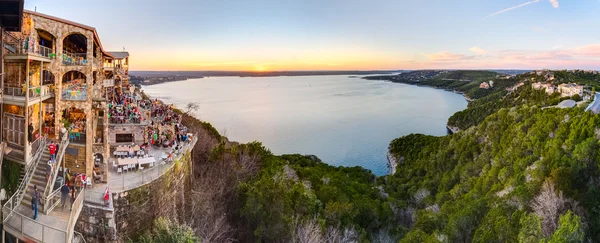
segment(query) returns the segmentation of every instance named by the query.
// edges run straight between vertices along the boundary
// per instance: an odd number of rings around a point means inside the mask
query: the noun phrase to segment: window
[[[116,134],[116,142],[119,143],[132,143],[133,141],[133,134],[131,133],[129,134]]]

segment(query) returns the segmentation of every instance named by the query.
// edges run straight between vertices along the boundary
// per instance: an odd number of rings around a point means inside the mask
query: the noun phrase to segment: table
[[[118,163],[117,161],[118,166],[122,166],[127,165],[139,163],[138,162],[136,158],[126,158],[124,159],[118,159]]]
[[[156,162],[156,159],[153,157],[149,157],[147,158],[141,158],[137,159],[138,163],[140,166],[144,164],[150,164],[150,167],[153,167],[155,162]]]
[[[120,152],[129,152],[129,147],[127,146],[123,146],[125,147],[117,147],[115,151]],[[136,152],[140,150],[140,146],[137,145],[133,147],[134,152]]]

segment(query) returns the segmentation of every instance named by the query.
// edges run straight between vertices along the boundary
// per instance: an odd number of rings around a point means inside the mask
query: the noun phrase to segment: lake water
[[[293,153],[317,155],[324,162],[332,165],[361,166],[371,170],[379,176],[387,173],[387,149],[390,142],[395,138],[412,133],[420,133],[439,136],[447,134],[445,126],[448,118],[457,111],[465,109],[468,104],[461,95],[437,89],[380,81],[367,80],[345,76],[299,76],[291,77],[214,77],[167,83],[142,87],[150,97],[162,99],[167,103],[172,103],[181,108],[190,102],[197,102],[200,108],[195,115],[199,118],[210,123],[231,140],[242,142],[260,141],[275,154],[289,154]]]

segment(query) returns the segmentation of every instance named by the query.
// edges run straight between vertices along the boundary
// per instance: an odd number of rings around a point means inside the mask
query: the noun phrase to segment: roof
[[[0,26],[4,28],[7,31],[20,31],[22,26],[23,14],[24,0],[0,0]]]
[[[67,24],[79,27],[86,30],[92,31],[94,35],[94,38],[98,44],[102,53],[106,56],[112,57],[112,55],[108,52],[104,50],[100,41],[100,39],[97,33],[96,29],[90,26],[64,19],[49,15],[43,14],[41,13],[28,10],[24,10],[25,13],[38,16]]]
[[[127,52],[109,52],[114,58],[115,59],[123,59],[129,57],[129,53]]]
[[[558,106],[560,108],[571,108],[575,106],[576,104],[577,103],[573,100],[570,99],[566,100],[565,100],[559,103]]]

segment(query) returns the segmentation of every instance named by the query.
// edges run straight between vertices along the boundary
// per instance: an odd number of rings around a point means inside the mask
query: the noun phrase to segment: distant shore
[[[369,71],[285,71],[259,72],[237,71],[157,71],[131,71],[130,74],[132,83],[142,85],[151,85],[169,82],[182,81],[192,79],[215,77],[267,77],[290,76],[315,76],[338,75],[349,75],[349,78],[359,78],[360,76],[371,75],[389,75],[405,71],[399,70],[371,70]]]

